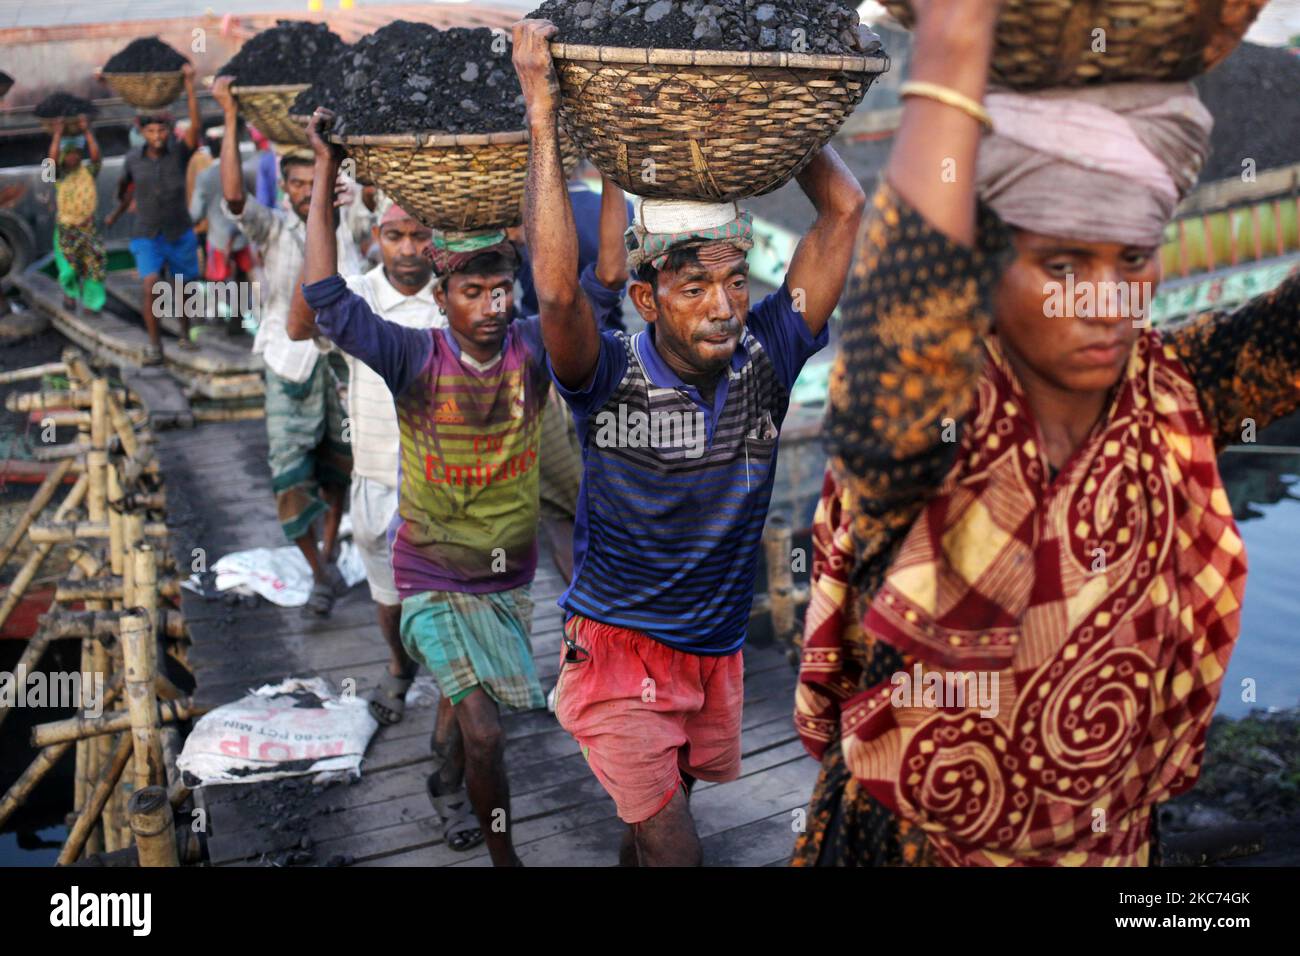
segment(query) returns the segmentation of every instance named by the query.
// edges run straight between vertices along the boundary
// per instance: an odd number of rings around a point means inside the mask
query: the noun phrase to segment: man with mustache
[[[344,429],[344,411],[337,392],[332,360],[339,362],[338,374],[346,374],[339,356],[322,353],[312,341],[292,341],[288,334],[287,323],[304,259],[307,220],[313,191],[313,163],[309,154],[291,152],[282,157],[280,167],[289,209],[268,207],[246,196],[237,143],[237,108],[230,91],[231,77],[217,78],[212,95],[224,111],[224,144],[220,160],[225,210],[260,251],[263,263],[262,312],[252,351],[264,358],[269,461],[279,520],[287,538],[298,546],[310,566],[314,582],[306,612],[325,617],[346,586],[334,562],[338,532],[352,469],[352,455]],[[364,268],[355,239],[340,222],[337,209],[333,209],[340,274],[357,275]],[[318,548],[314,524],[324,518],[322,541]]]
[[[525,216],[544,337],[554,379],[575,413],[586,464],[578,506],[574,577],[561,602],[567,613],[566,645],[555,697],[557,719],[575,738],[628,828],[620,857],[625,865],[698,865],[702,852],[686,799],[694,780],[728,781],[739,775],[744,641],[752,601],[758,549],[774,479],[777,441],[792,386],[806,360],[829,340],[826,325],[845,280],[866,197],[854,177],[828,146],[797,177],[818,216],[797,247],[782,289],[750,308],[746,251],[753,245],[751,218],[732,204],[642,201],[625,241],[632,278],[629,297],[649,327],[635,336],[599,330],[574,281],[578,243],[560,159],[556,123],[558,92],[548,42],[557,29],[547,21],[525,20],[515,26],[513,56],[525,99],[531,144]],[[610,423],[636,420],[651,427],[620,429],[612,442]]]

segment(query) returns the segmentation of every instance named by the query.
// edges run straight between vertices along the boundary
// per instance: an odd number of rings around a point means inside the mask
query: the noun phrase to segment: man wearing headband
[[[329,204],[317,194],[309,222],[303,295],[316,314],[315,329],[382,376],[395,400],[401,438],[399,516],[391,539],[394,579],[402,601],[401,636],[411,655],[428,667],[453,709],[457,733],[434,743],[443,767],[429,782],[430,794],[447,822],[448,845],[454,850],[468,849],[476,840],[441,802],[456,790],[462,769],[468,796],[495,866],[518,865],[509,823],[509,800],[499,708],[531,709],[545,706],[528,639],[533,605],[529,593],[537,561],[538,463],[543,407],[550,385],[538,317],[513,318],[513,289],[519,257],[503,232],[435,236],[429,250],[436,278],[435,299],[447,316],[446,329],[416,330],[385,321],[334,272],[333,238],[327,222]],[[626,276],[619,242],[627,218],[621,191],[606,183],[600,256],[579,282],[598,318],[619,307]],[[317,130],[332,114],[319,108],[308,127],[316,158],[317,193],[336,175],[340,160]],[[544,218],[538,228],[553,233],[560,224]]]
[[[794,855],[799,865],[1143,866],[1158,860],[1157,805],[1193,787],[1239,625],[1246,570],[1243,546],[1216,463],[1217,450],[1300,405],[1300,275],[1231,313],[1206,314],[1186,325],[1151,331],[1145,309],[1160,275],[1160,247],[1177,203],[1191,189],[1208,148],[1210,118],[1188,84],[1121,84],[1027,94],[985,93],[999,5],[983,0],[931,2],[919,15],[900,129],[859,245],[843,306],[842,347],[830,380],[826,433],[831,462],[815,523],[812,594],[805,625],[795,725],[822,768]]]
[[[118,190],[119,200],[130,190],[134,192],[135,220],[130,247],[143,283],[141,313],[150,337],[149,363],[162,362],[160,326],[155,308],[155,288],[165,266],[183,281],[197,281],[201,278],[198,260],[198,245],[186,199],[187,164],[200,143],[201,119],[194,84],[194,66],[187,62],[182,68],[186,93],[189,123],[182,140],[172,135],[170,115],[152,114],[138,116],[138,123],[146,145],[127,153]],[[182,331],[178,346],[187,349],[196,347],[190,340],[189,320],[183,308],[176,308]],[[121,206],[106,218],[106,226],[111,226],[120,213]]]
[[[865,198],[857,182],[829,147],[820,151],[797,177],[818,216],[798,246],[781,289],[750,308],[746,254],[753,243],[750,216],[730,204],[642,201],[625,239],[633,303],[649,328],[633,336],[598,329],[573,280],[577,242],[558,149],[556,83],[548,44],[554,25],[527,19],[514,27],[514,59],[527,105],[531,145],[526,216],[544,332],[555,381],[575,413],[586,456],[578,509],[574,579],[560,601],[567,613],[565,650],[555,697],[557,718],[575,738],[628,828],[621,857],[626,864],[689,865],[701,863],[701,848],[687,800],[694,780],[727,781],[739,775],[744,641],[753,597],[758,549],[774,480],[777,440],[793,384],[806,360],[828,341],[827,321],[841,292]]]
[[[391,650],[388,671],[369,706],[380,724],[395,724],[403,718],[405,697],[418,667],[402,647],[400,628],[401,605],[393,575],[387,532],[398,507],[400,432],[391,394],[383,379],[367,365],[348,354],[349,389],[347,403],[353,465],[350,501],[353,540],[362,558],[372,599],[377,605],[380,630]],[[395,203],[389,204],[372,233],[382,257],[381,264],[366,273],[346,277],[348,290],[361,297],[378,317],[405,327],[418,329],[445,328],[446,320],[434,297],[434,278],[430,260],[424,253],[432,239],[432,231]],[[312,312],[299,295],[295,297],[287,328],[291,340],[311,339],[315,328]]]
[[[289,208],[269,207],[246,195],[238,145],[238,111],[230,90],[232,78],[224,75],[215,81],[212,94],[224,112],[223,146],[220,157],[221,180],[226,212],[261,253],[264,277],[260,297],[262,312],[252,350],[264,359],[265,403],[269,462],[279,521],[287,539],[297,545],[311,568],[314,584],[305,610],[310,614],[327,617],[346,584],[333,561],[352,468],[351,448],[345,435],[344,414],[336,382],[347,371],[340,355],[322,354],[311,341],[291,341],[287,325],[303,262],[307,218],[313,192],[312,159],[304,149],[285,153],[280,162]],[[341,274],[360,275],[363,265],[354,239],[331,206],[329,213],[338,229],[337,262]],[[323,524],[319,545],[315,526],[319,519]],[[326,198],[336,195],[333,182]]]
[[[92,313],[98,313],[105,302],[106,255],[103,242],[95,223],[95,214],[98,204],[96,178],[101,167],[101,152],[87,116],[81,116],[79,122],[85,132],[76,136],[63,136],[64,120],[60,118],[54,120],[49,158],[54,163],[57,178],[56,191],[57,217],[55,248],[59,282],[64,292],[66,306],[71,307],[76,299]]]

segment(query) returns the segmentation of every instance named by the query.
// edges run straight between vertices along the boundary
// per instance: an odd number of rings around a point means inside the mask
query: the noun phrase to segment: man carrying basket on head
[[[559,95],[548,43],[557,29],[547,21],[525,20],[514,27],[514,61],[526,102],[531,143],[526,220],[543,331],[555,381],[574,412],[586,457],[577,518],[574,579],[560,601],[567,612],[565,654],[556,693],[556,717],[575,737],[629,829],[620,858],[628,865],[695,865],[702,853],[686,798],[695,779],[728,781],[739,775],[744,641],[752,599],[758,549],[774,479],[777,441],[793,384],[806,360],[828,342],[827,322],[841,292],[866,197],[854,178],[828,146],[797,177],[818,216],[798,246],[782,289],[750,308],[746,251],[753,245],[751,218],[732,204],[642,203],[626,238],[631,300],[649,327],[635,336],[598,329],[574,279],[578,244],[560,159],[556,121]],[[613,422],[649,421],[649,435],[666,434],[655,422],[680,423],[675,441],[644,441]]]
[[[319,127],[333,115],[319,108],[307,128],[316,156],[316,187],[309,220],[303,296],[316,315],[313,329],[378,373],[395,399],[401,444],[398,519],[392,533],[392,566],[402,604],[401,633],[406,650],[431,671],[444,697],[452,702],[458,732],[438,748],[444,767],[428,787],[446,823],[449,848],[464,851],[484,838],[495,866],[519,865],[512,842],[500,706],[527,709],[544,707],[529,640],[532,606],[529,591],[537,563],[538,464],[543,406],[550,386],[538,317],[511,319],[518,254],[503,232],[437,235],[429,251],[436,280],[434,299],[446,315],[446,329],[414,329],[383,319],[338,276],[325,186],[337,175],[340,159],[322,139]],[[602,317],[620,306],[626,277],[620,243],[627,216],[622,191],[606,182],[600,256],[579,280],[593,311]],[[461,772],[482,837],[444,799],[458,787]],[[536,224],[546,234],[561,228],[553,214]]]

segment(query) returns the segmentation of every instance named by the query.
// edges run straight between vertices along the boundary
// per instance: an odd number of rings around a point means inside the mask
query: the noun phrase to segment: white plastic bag
[[[277,685],[266,685],[201,717],[190,733],[176,765],[195,786],[228,783],[242,783],[311,774],[344,773],[359,777],[362,758],[370,740],[379,726],[364,699],[355,696],[339,697],[324,679],[291,678]]]

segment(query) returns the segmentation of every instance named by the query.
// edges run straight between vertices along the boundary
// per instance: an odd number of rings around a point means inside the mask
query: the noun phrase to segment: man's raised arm
[[[224,128],[219,160],[221,183],[223,197],[231,213],[236,216],[242,213],[245,202],[245,191],[238,139],[238,117],[237,108],[229,89],[233,81],[231,76],[217,77],[212,89],[213,97],[223,110]]]
[[[543,20],[522,20],[513,27],[513,59],[527,107],[530,150],[527,178],[525,224],[544,342],[556,379],[567,388],[582,389],[596,370],[599,353],[599,333],[590,304],[580,288],[578,273],[578,238],[560,155],[557,125],[558,87],[549,50],[549,39],[557,32],[555,25]],[[609,265],[604,238],[606,216],[602,203],[602,238],[597,273],[603,280]]]
[[[851,172],[828,144],[809,163],[798,175],[797,181],[814,206],[817,216],[812,226],[800,241],[792,258],[785,283],[813,336],[820,334],[839,300],[853,256],[855,242],[866,201],[865,193]]]

